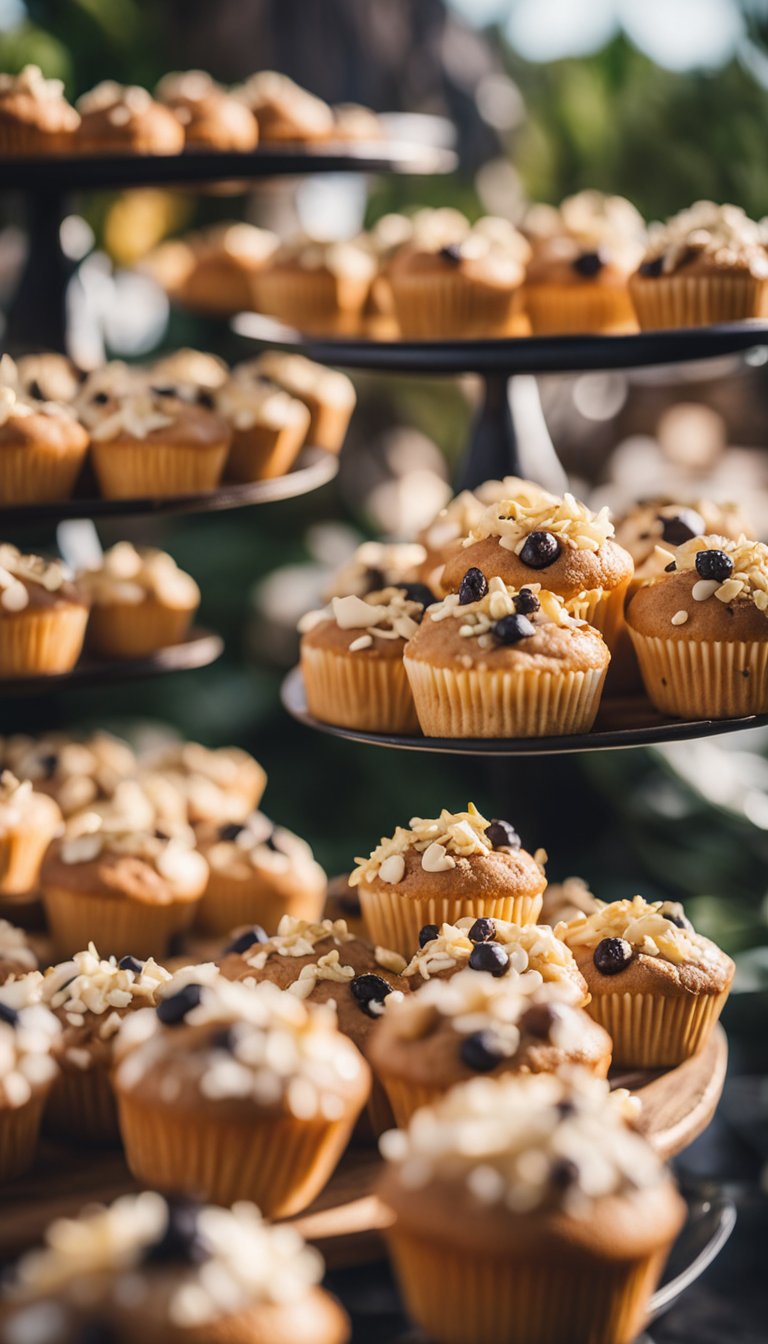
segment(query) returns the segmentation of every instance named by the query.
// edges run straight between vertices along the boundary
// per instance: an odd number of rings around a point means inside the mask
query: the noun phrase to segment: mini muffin
[[[556,498],[537,484],[514,476],[510,476],[498,481],[492,480],[482,483],[475,491],[464,490],[450,500],[416,539],[426,548],[427,554],[421,576],[426,583],[438,587],[446,561],[461,550],[462,544],[481,520],[485,511],[491,504],[511,499],[528,506],[542,505],[546,502],[554,503]]]
[[[20,356],[15,362],[18,385],[22,396],[36,402],[72,403],[78,394],[82,383],[82,376],[72,361],[65,355],[53,352]],[[4,355],[3,362],[10,358]]]
[[[478,568],[468,568],[459,591],[427,609],[423,622],[405,646],[403,662],[424,736],[467,738],[513,738],[589,732],[596,716],[610,656],[601,633],[571,615],[562,599],[534,584],[517,592],[497,577],[488,582]]]
[[[210,749],[194,741],[168,744],[151,755],[148,762],[149,771],[178,788],[186,800],[188,821],[192,824],[205,823],[242,822],[257,808],[266,786],[267,778],[264,769],[248,752],[236,747]],[[142,777],[146,784],[146,772]]]
[[[334,1008],[312,1008],[272,984],[248,985],[232,983],[207,968],[191,967],[173,978],[157,1008],[134,1014],[122,1027],[117,1043],[118,1062],[114,1077],[127,1162],[137,1180],[150,1186],[197,1194],[225,1205],[251,1198],[270,1217],[285,1217],[302,1210],[317,1196],[332,1174],[368,1094],[370,1074],[367,1064],[349,1039],[337,1030]]]
[[[233,92],[250,109],[257,120],[260,140],[265,143],[310,142],[326,140],[332,136],[334,127],[333,113],[327,104],[301,87],[284,74],[271,71],[259,71]]]
[[[0,547],[0,677],[19,677],[61,674],[73,670],[81,653],[88,619],[88,599],[81,587],[68,579],[60,561],[48,562],[39,556],[22,554],[16,547],[4,542]]]
[[[45,79],[39,67],[27,64],[18,75],[0,73],[0,156],[65,155],[72,151],[74,136],[80,122],[79,115],[63,96],[63,81]]]
[[[0,746],[2,765],[22,780],[31,780],[36,792],[43,793],[54,799],[66,818],[93,807],[103,800],[112,798],[119,784],[135,774],[137,767],[136,756],[128,743],[106,732],[97,732],[83,739],[76,739],[62,733],[54,733],[44,737],[31,738],[20,735],[5,738]]]
[[[531,207],[522,225],[533,247],[526,279],[525,304],[534,335],[589,333],[619,333],[636,330],[636,321],[627,283],[642,257],[646,239],[643,219],[628,199],[585,190],[564,200],[558,210]]]
[[[240,484],[285,475],[291,470],[306,439],[311,415],[303,402],[292,396],[268,379],[247,381],[232,377],[215,395],[215,409],[232,429],[232,441],[225,473],[227,478]]]
[[[716,535],[689,540],[676,550],[664,573],[636,592],[627,608],[627,623],[648,697],[660,712],[690,719],[737,717],[768,712],[768,546],[742,536],[737,542]]]
[[[600,905],[595,914],[578,916],[569,923],[557,925],[555,933],[570,947],[592,995],[586,1011],[609,1031],[614,1043],[614,1064],[627,1068],[662,1068],[674,1066],[703,1049],[726,1003],[734,972],[734,962],[712,942],[695,932],[678,902],[648,902],[638,895],[632,899]]]
[[[611,1063],[611,1040],[606,1031],[554,985],[531,986],[522,980],[464,969],[447,980],[434,979],[400,1002],[387,1001],[386,1010],[369,1043],[369,1059],[387,1094],[399,1129],[405,1128],[417,1108],[430,1105],[451,1088],[481,1073],[501,1077],[508,1073],[551,1073],[568,1064],[582,1066],[604,1079]]]
[[[226,422],[211,410],[186,403],[173,396],[169,397],[146,391],[123,399],[105,409],[105,413],[91,431],[91,456],[101,491],[109,499],[165,497],[211,491],[218,486],[233,436]]]
[[[101,958],[92,942],[86,950],[50,968],[37,982],[39,1000],[54,1013],[63,1030],[53,1045],[53,1056],[60,1070],[46,1105],[45,1126],[51,1134],[85,1143],[112,1144],[119,1142],[116,1106],[110,1078],[115,1037],[125,1016],[140,1008],[155,1005],[157,988],[171,978],[170,973],[151,959],[143,962],[128,954],[119,961]]]
[[[387,588],[400,588],[407,594],[416,591],[434,601],[434,594],[425,591],[426,585],[417,584],[426,555],[424,547],[414,543],[385,543],[368,540],[357,547],[350,558],[333,573],[324,591],[325,602],[331,602],[333,598],[352,595],[362,598],[375,591]]]
[[[0,987],[11,979],[15,980],[38,968],[38,960],[36,954],[30,946],[25,932],[4,919],[0,919]]]
[[[536,923],[546,885],[543,850],[532,856],[522,848],[520,838],[507,820],[486,820],[470,802],[467,812],[454,814],[444,809],[436,819],[412,818],[408,828],[398,827],[392,837],[384,837],[368,857],[358,859],[349,880],[351,887],[359,888],[361,905],[369,937],[377,945],[393,949],[406,959],[411,958],[424,925],[454,924],[464,917],[496,919],[522,924]]]
[[[265,377],[305,404],[310,412],[310,421],[306,440],[313,446],[337,453],[341,450],[356,402],[356,393],[352,381],[340,371],[324,367],[302,356],[275,350],[267,350],[256,359],[234,366],[233,378],[249,380]]]
[[[546,984],[555,984],[562,1000],[582,1006],[588,1001],[589,992],[570,949],[554,935],[552,928],[541,924],[518,925],[502,920],[465,917],[455,924],[427,925],[419,932],[419,948],[402,974],[411,980],[414,988],[435,978],[447,978],[466,968],[479,973],[488,972],[511,983],[522,992],[530,992]]]
[[[61,1030],[56,1017],[37,1001],[34,972],[0,987],[0,1181],[7,1181],[29,1169],[34,1161],[45,1103],[57,1074],[52,1052]]]
[[[475,567],[488,577],[498,576],[517,590],[530,583],[535,574],[543,587],[563,598],[574,617],[588,622],[602,633],[611,650],[624,624],[624,602],[633,571],[632,557],[614,540],[614,529],[606,507],[595,513],[567,492],[562,498],[528,502],[525,498],[514,498],[490,504],[461,547],[447,560],[442,578],[444,592],[459,592],[467,570]]]
[[[285,915],[312,921],[320,917],[325,897],[326,877],[306,841],[285,828],[277,826],[261,812],[254,812],[242,822],[228,822],[219,826],[201,825],[198,829],[198,847],[209,866],[208,883],[196,914],[196,928],[207,934],[224,935],[242,924],[258,924],[272,934]]]
[[[600,904],[583,878],[575,876],[565,878],[562,882],[549,883],[544,893],[542,908],[540,916],[541,923],[553,927],[562,922],[567,922],[581,915],[592,915],[598,908]]]
[[[254,116],[241,100],[228,93],[205,72],[194,70],[186,72],[166,74],[159,82],[155,91],[158,101],[170,108],[183,128],[186,149],[211,150],[223,152],[247,152],[255,148],[258,141],[258,127]]]
[[[107,658],[138,658],[152,654],[167,646],[181,643],[186,639],[192,619],[200,603],[200,591],[195,581],[177,566],[172,557],[163,551],[148,548],[138,551],[127,541],[118,543],[105,552],[99,566],[83,572],[79,579],[91,598],[91,611],[88,629],[88,646],[96,655]]]
[[[523,310],[523,284],[530,248],[523,236],[506,220],[487,217],[459,229],[445,222],[442,211],[435,211],[421,226],[415,223],[413,236],[397,250],[387,265],[385,275],[391,291],[394,312],[403,340],[461,340],[503,337],[515,333]]]
[[[200,395],[214,392],[226,382],[229,376],[229,370],[225,361],[212,353],[184,347],[163,356],[153,362],[149,370],[151,382],[160,385],[165,382],[193,387]],[[200,404],[213,404],[202,400]]]
[[[768,258],[763,227],[747,217],[742,208],[700,200],[662,224],[651,228],[646,253],[628,288],[642,330],[702,326],[763,316],[768,302]]]
[[[202,898],[209,872],[205,860],[194,850],[194,833],[178,827],[172,835],[160,830],[154,833],[110,831],[103,828],[52,843],[42,865],[41,884],[46,915],[57,956],[70,957],[93,940],[103,952],[141,957],[164,956],[172,939],[193,924],[196,903]]]
[[[0,1335],[1,1344],[36,1338],[42,1321],[46,1344],[72,1344],[73,1340],[111,1339],[112,1344],[132,1344],[137,1339],[154,1344],[343,1344],[350,1334],[343,1310],[318,1285],[324,1268],[319,1254],[305,1245],[294,1229],[267,1225],[256,1207],[244,1202],[231,1210],[147,1191],[122,1196],[108,1207],[89,1205],[77,1218],[59,1218],[48,1227],[42,1247],[28,1252],[17,1264],[5,1290]]]
[[[368,252],[354,241],[322,243],[302,235],[282,244],[255,279],[256,306],[258,310],[288,325],[313,334],[349,334],[357,331],[375,272],[375,263]]]
[[[123,154],[176,155],[183,150],[185,141],[184,129],[172,111],[153,99],[146,89],[135,86],[124,86],[106,79],[79,99],[76,106],[81,118],[75,137],[75,151],[84,154],[106,155]]]
[[[167,288],[171,298],[192,311],[215,316],[228,316],[244,309],[249,310],[257,307],[257,281],[278,247],[278,238],[271,232],[243,222],[217,225],[189,236],[184,240],[190,249],[188,263]]]
[[[630,1128],[619,1107],[610,1102],[607,1083],[574,1069],[566,1076],[546,1075],[474,1080],[452,1090],[436,1104],[417,1112],[406,1131],[393,1131],[381,1140],[387,1167],[378,1192],[395,1221],[387,1235],[408,1313],[436,1344],[564,1344],[630,1344],[644,1323],[649,1298],[657,1283],[670,1248],[685,1220],[686,1210],[666,1169],[644,1139]]]
[[[413,600],[407,596],[408,589],[387,588],[360,598],[354,595],[333,598],[328,607],[307,613],[298,623],[301,634],[301,666],[309,712],[319,720],[352,729],[390,733],[414,733],[419,729],[416,712],[403,661],[404,648],[418,629],[425,610],[424,601],[432,597],[417,584]]]
[[[33,900],[37,894],[41,862],[50,842],[63,831],[63,818],[57,803],[44,793],[35,792],[30,781],[20,782],[8,769],[0,772],[0,894],[3,904]]]
[[[8,357],[3,355],[0,391],[0,496],[4,504],[31,504],[68,499],[72,493],[88,450],[88,433],[77,420],[72,407],[52,401],[28,400],[21,392],[17,371]]]

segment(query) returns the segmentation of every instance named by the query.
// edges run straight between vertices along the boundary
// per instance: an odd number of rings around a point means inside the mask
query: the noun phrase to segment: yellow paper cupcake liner
[[[258,924],[270,934],[275,934],[283,914],[316,923],[321,917],[326,893],[322,888],[299,887],[289,892],[276,889],[274,884],[255,870],[249,878],[234,878],[211,867],[207,886],[202,899],[196,907],[195,926],[200,932],[216,936],[225,936],[240,926]]]
[[[398,1223],[386,1233],[409,1314],[435,1344],[542,1344],[630,1344],[644,1323],[648,1300],[659,1279],[668,1248],[640,1258],[610,1261],[564,1249],[555,1262],[543,1254],[539,1259],[474,1253],[466,1242],[459,1246],[414,1234]]]
[[[89,649],[102,658],[137,658],[150,655],[164,648],[182,643],[188,634],[193,613],[192,609],[169,608],[151,599],[135,604],[122,603],[98,604],[92,606],[87,635]]]
[[[0,837],[0,896],[6,899],[17,899],[27,897],[37,891],[41,863],[51,838],[51,830],[34,829],[20,825]]]
[[[81,653],[88,619],[88,608],[84,605],[62,603],[53,607],[29,608],[22,612],[12,614],[4,613],[0,619],[0,677],[17,677],[63,673],[73,670]]]
[[[187,447],[177,444],[102,442],[94,440],[91,446],[92,461],[103,496],[112,499],[163,497],[210,491],[218,486],[229,450],[229,442]]]
[[[237,483],[249,483],[264,479],[271,479],[289,473],[306,438],[306,422],[302,419],[301,423],[277,427],[265,425],[255,425],[248,429],[235,429],[226,468],[226,478]]]
[[[401,336],[407,340],[463,339],[500,337],[515,334],[516,321],[522,312],[522,288],[504,289],[478,283],[459,271],[443,274],[397,274],[390,279],[394,309]]]
[[[363,882],[358,888],[362,913],[370,941],[376,945],[390,948],[410,960],[418,946],[419,931],[426,924],[456,923],[463,917],[483,917],[520,924],[535,924],[542,907],[543,895],[517,896],[445,898],[436,896],[417,899],[401,896],[394,887],[389,891],[370,888]]]
[[[302,393],[301,398],[309,408],[311,418],[305,441],[312,446],[323,448],[331,452],[338,454],[342,448],[351,417],[355,405],[342,406]]]
[[[0,498],[4,505],[55,502],[68,499],[71,495],[87,451],[87,446],[64,449],[49,446],[29,444],[17,447],[4,446],[0,451]]]
[[[43,1123],[45,1132],[56,1138],[66,1138],[82,1143],[101,1145],[120,1145],[116,1100],[106,1068],[95,1067],[90,1069],[62,1069],[55,1081],[46,1104]]]
[[[190,927],[194,917],[196,900],[184,899],[162,905],[135,901],[128,898],[99,896],[49,885],[43,889],[43,901],[50,933],[57,957],[70,957],[93,941],[104,956],[113,954],[117,957],[131,955],[144,959],[151,957],[161,960],[165,956],[172,938]]]
[[[718,995],[686,994],[669,998],[658,994],[621,992],[593,994],[586,1010],[592,1018],[605,1028],[613,1040],[613,1065],[620,1068],[663,1068],[675,1066],[697,1053],[705,1046],[728,998],[727,989]]]
[[[623,287],[580,282],[574,285],[553,283],[529,284],[525,286],[525,304],[533,335],[577,334],[582,333],[623,333],[637,331],[637,321],[628,290]]]
[[[638,633],[630,625],[629,630],[647,694],[656,708],[664,714],[693,719],[739,717],[768,712],[768,644],[733,641],[667,640]]]
[[[586,621],[601,633],[606,644],[612,653],[625,627],[625,607],[630,580],[628,579],[610,590],[598,589],[585,592],[567,602],[567,609],[576,619]]]
[[[415,1111],[424,1106],[431,1105],[443,1095],[444,1090],[406,1082],[400,1079],[389,1077],[382,1079],[397,1127],[402,1129],[406,1128]]]
[[[486,666],[467,669],[436,667],[422,661],[405,657],[404,661],[421,729],[425,736],[453,738],[504,738],[533,737],[587,732],[591,728],[598,710],[606,668],[557,673],[533,670],[492,670]]]
[[[21,1175],[30,1169],[33,1164],[37,1147],[47,1088],[32,1097],[25,1105],[18,1107],[0,1107],[0,1181],[6,1181]]]
[[[275,1115],[243,1122],[212,1118],[200,1112],[176,1111],[118,1094],[119,1121],[128,1165],[136,1179],[154,1189],[189,1193],[215,1204],[229,1205],[240,1200],[254,1201],[267,1218],[287,1217],[305,1209],[326,1185],[346,1146],[357,1113],[353,1110],[346,1119],[335,1121],[301,1121],[289,1116]]]
[[[73,136],[64,132],[60,133],[46,132],[35,126],[9,120],[0,122],[0,157],[52,155],[70,152],[74,144]]]
[[[650,278],[634,277],[630,282],[630,294],[641,330],[652,330],[702,326],[763,316],[768,298],[768,281],[753,277],[747,271],[728,274],[696,275],[673,275]]]
[[[309,712],[319,720],[343,727],[364,731],[409,734],[418,733],[418,721],[408,678],[402,661],[398,658],[377,656],[375,651],[363,650],[357,653],[341,653],[309,646],[304,641],[301,652],[301,665]]]
[[[282,268],[272,270],[268,268],[254,277],[256,304],[258,309],[299,330],[321,333],[351,334],[359,327],[362,313],[370,287],[370,280],[347,277],[336,277],[324,270],[301,269],[297,267],[295,271]]]

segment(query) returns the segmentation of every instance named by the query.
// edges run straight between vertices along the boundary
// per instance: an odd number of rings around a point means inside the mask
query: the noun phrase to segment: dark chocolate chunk
[[[561,548],[558,538],[551,532],[544,530],[535,530],[528,535],[519,554],[520,561],[527,566],[534,569],[544,569],[556,561],[560,554]]]
[[[696,554],[695,563],[696,571],[702,579],[723,582],[729,578],[733,570],[733,561],[727,553],[717,549],[701,550]]]
[[[485,833],[485,837],[495,850],[504,849],[517,850],[521,848],[521,840],[515,829],[508,821],[493,818]]]
[[[492,919],[481,917],[476,920],[470,928],[468,932],[468,937],[473,943],[477,944],[494,940],[496,936],[496,925]]]
[[[230,953],[243,954],[256,944],[262,944],[269,941],[268,936],[264,929],[258,925],[254,925],[236,936],[224,949],[225,954]]]
[[[129,954],[120,959],[118,965],[120,969],[129,970],[138,975],[142,973],[144,963]]]
[[[578,274],[586,278],[591,278],[597,275],[602,269],[606,263],[605,259],[598,251],[582,253],[571,262],[572,269]]]
[[[202,1264],[210,1257],[210,1251],[201,1237],[199,1227],[199,1207],[194,1201],[180,1197],[167,1197],[168,1218],[165,1230],[159,1240],[146,1248],[143,1258],[144,1265],[173,1265],[192,1266]]]
[[[461,1061],[465,1066],[475,1072],[483,1073],[492,1071],[506,1056],[497,1036],[492,1031],[482,1030],[473,1033],[462,1040],[459,1053]]]
[[[491,628],[491,633],[501,644],[512,645],[535,634],[535,628],[526,615],[513,614],[502,618],[494,623]]]
[[[473,970],[489,972],[494,978],[499,978],[507,972],[510,963],[508,954],[501,945],[493,941],[476,943],[470,955],[468,966]]]
[[[355,977],[350,983],[350,989],[360,1008],[369,1016],[375,1018],[379,1017],[383,1011],[384,1001],[393,991],[392,986],[382,977],[374,973],[367,973]]]
[[[459,605],[466,605],[480,600],[488,593],[488,584],[485,576],[479,568],[473,566],[468,569],[462,579],[459,590]]]
[[[631,944],[624,939],[616,937],[607,937],[600,942],[595,949],[593,956],[594,965],[599,972],[604,975],[615,975],[625,970],[632,960],[633,953]]]
[[[662,527],[662,540],[671,545],[678,546],[696,536],[702,535],[705,530],[705,523],[701,516],[694,510],[687,508],[681,508],[676,514],[671,516],[662,514],[657,515]]]
[[[435,924],[428,924],[423,926],[420,930],[418,938],[420,948],[423,948],[429,942],[437,938],[439,934],[439,927]]]
[[[518,614],[527,616],[534,613],[540,609],[541,604],[539,598],[531,589],[523,587],[519,592],[514,600],[515,607]]]
[[[174,994],[160,1001],[156,1009],[157,1016],[162,1023],[167,1026],[173,1026],[182,1024],[187,1014],[201,1003],[202,991],[202,986],[195,983],[189,983]]]

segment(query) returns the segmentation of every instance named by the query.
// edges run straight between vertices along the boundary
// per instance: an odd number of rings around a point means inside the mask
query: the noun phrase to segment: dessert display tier
[[[42,696],[68,689],[80,689],[97,685],[101,687],[163,674],[199,669],[208,666],[217,660],[223,652],[224,645],[220,635],[196,626],[184,642],[166,647],[153,655],[131,659],[96,660],[84,655],[71,673],[0,679],[0,693],[5,699],[21,696]]]
[[[534,738],[440,738],[411,735],[383,734],[349,729],[320,721],[308,712],[301,670],[296,666],[285,679],[281,691],[283,706],[295,719],[309,728],[360,743],[405,750],[470,756],[518,756],[549,755],[656,745],[740,731],[768,724],[768,715],[755,715],[732,719],[704,719],[688,721],[663,718],[644,697],[606,697],[602,701],[595,725],[589,733]]]
[[[174,496],[127,499],[111,499],[77,496],[57,502],[19,506],[0,506],[0,527],[38,526],[41,522],[88,518],[97,519],[123,517],[134,515],[187,514],[230,510],[291,499],[314,491],[334,479],[338,471],[338,456],[321,448],[304,448],[293,469],[286,475],[246,484],[224,484],[215,491]]]
[[[42,1149],[35,1171],[0,1190],[0,1257],[6,1260],[36,1241],[53,1218],[74,1213],[88,1203],[108,1201],[136,1188],[120,1153],[79,1150],[50,1143]],[[662,1157],[667,1159],[687,1147],[709,1124],[723,1088],[727,1061],[727,1042],[722,1028],[717,1027],[704,1051],[667,1072],[611,1074],[612,1085],[630,1088],[641,1101],[640,1127]],[[305,1238],[320,1248],[330,1269],[379,1259],[384,1253],[382,1234],[387,1214],[373,1192],[382,1165],[374,1148],[350,1148],[323,1192],[309,1208],[290,1221]],[[704,1239],[694,1234],[695,1211],[683,1232],[688,1250],[673,1257],[672,1272],[684,1279],[675,1291],[669,1280],[659,1291],[651,1312],[668,1306],[716,1254],[734,1224],[732,1207],[721,1203]]]

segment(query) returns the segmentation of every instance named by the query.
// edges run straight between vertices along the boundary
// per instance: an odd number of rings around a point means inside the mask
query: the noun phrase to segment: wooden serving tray
[[[0,1261],[7,1261],[40,1240],[48,1224],[56,1217],[76,1214],[84,1205],[108,1201],[137,1188],[120,1152],[77,1148],[44,1141],[34,1171],[0,1190]],[[722,1092],[727,1064],[727,1040],[719,1025],[701,1054],[666,1072],[612,1073],[611,1085],[627,1087],[643,1101],[639,1127],[665,1160],[686,1148],[709,1124]],[[387,1224],[387,1214],[373,1192],[382,1163],[375,1148],[353,1147],[348,1150],[327,1187],[310,1208],[290,1221],[304,1237],[320,1249],[329,1268],[341,1268],[381,1258],[383,1253],[382,1232]]]

